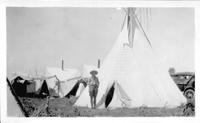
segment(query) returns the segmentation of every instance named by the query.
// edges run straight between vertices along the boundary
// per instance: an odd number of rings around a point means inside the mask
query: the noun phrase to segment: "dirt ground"
[[[108,109],[91,109],[87,107],[82,107],[72,106],[72,101],[65,98],[58,98],[56,99],[50,99],[47,108],[40,111],[37,115],[39,117],[164,117],[179,116],[177,117],[184,116],[195,116],[195,112],[193,111],[188,114],[187,115],[184,111],[187,105],[183,105],[176,108],[152,108],[146,107],[130,108],[126,108]],[[20,98],[23,103],[27,112],[28,112],[30,116],[32,115],[34,111],[38,110],[38,106],[39,107],[46,102],[46,99],[28,98]]]

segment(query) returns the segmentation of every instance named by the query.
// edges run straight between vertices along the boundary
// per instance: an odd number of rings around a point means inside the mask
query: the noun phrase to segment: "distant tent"
[[[39,92],[39,95],[42,96],[49,96],[50,95],[49,91],[46,80],[44,80],[44,81]]]
[[[26,96],[31,93],[34,93],[35,91],[35,81],[31,80],[26,79],[28,78],[24,78],[20,76],[16,76],[15,79],[14,77],[12,81],[11,79],[12,86],[18,96]]]
[[[53,92],[51,88],[50,91],[46,81],[49,79],[55,78],[55,76],[51,76],[45,77],[44,76],[38,77],[28,77],[24,75],[17,74],[16,76],[12,77],[12,81],[11,81],[13,89],[14,89],[16,94],[21,97],[39,97],[44,98],[51,95],[51,96],[56,97],[58,97],[58,95],[56,95],[54,91]]]
[[[12,86],[18,96],[24,96],[26,93],[26,87],[23,83],[25,80],[21,77],[19,76],[15,78],[10,82],[12,82]]]
[[[65,97],[63,96],[69,97],[69,95],[74,95],[75,92],[77,92],[76,94],[78,94],[78,91],[79,91],[77,87],[79,87],[80,86],[77,79],[81,76],[81,72],[80,74],[79,70],[75,69],[71,69],[67,68],[63,70],[60,68],[51,67],[47,67],[46,72],[46,76],[54,76],[56,77],[47,80],[47,83],[48,87],[54,90],[55,90],[55,92],[59,94],[60,97]]]

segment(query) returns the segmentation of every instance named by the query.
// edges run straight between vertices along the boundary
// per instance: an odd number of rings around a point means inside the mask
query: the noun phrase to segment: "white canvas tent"
[[[122,31],[121,31],[117,40],[113,47],[105,59],[99,71],[98,78],[99,76],[100,82],[99,91],[97,97],[97,101],[99,101],[99,107],[105,107],[105,97],[113,82],[115,81],[115,86],[114,95],[108,107],[137,107],[141,106],[154,107],[175,107],[181,105],[182,103],[186,103],[186,99],[172,80],[169,75],[167,66],[164,65],[158,61],[150,45],[151,45],[135,14],[135,9],[126,9],[132,11],[126,11],[126,19]],[[76,104],[80,106],[90,106],[89,99],[89,94],[85,90]],[[124,97],[128,105],[124,105]],[[134,37],[129,35],[134,32]],[[104,106],[100,106],[100,104],[104,104]],[[120,96],[120,92],[122,95],[126,96]],[[120,86],[121,90],[119,88]]]
[[[16,99],[13,94],[12,94],[10,89],[8,85],[7,88],[7,116],[10,117],[24,117],[24,112],[23,114],[22,110],[19,105]]]
[[[7,86],[7,116],[12,117],[24,117],[24,115],[21,110],[18,104],[17,103],[17,102],[11,92]]]
[[[71,69],[67,68],[63,70],[61,68],[51,67],[47,67],[46,72],[46,76],[56,76],[53,78],[45,80],[47,81],[47,83],[48,87],[55,90],[56,92],[57,93],[58,93],[60,97],[64,97],[65,96],[70,92],[77,82],[77,79],[72,79],[70,78],[75,78],[80,76],[82,74],[78,71],[80,70],[75,69]],[[58,81],[60,84],[60,89],[58,86]],[[77,92],[78,95],[81,92]],[[69,80],[70,79],[72,80]]]

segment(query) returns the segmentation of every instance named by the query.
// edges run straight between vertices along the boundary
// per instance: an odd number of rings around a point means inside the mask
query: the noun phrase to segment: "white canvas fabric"
[[[158,62],[156,56],[154,52],[150,47],[144,36],[138,28],[135,29],[135,33],[133,45],[133,49],[127,46],[124,46],[124,43],[128,43],[128,39],[127,24],[125,23],[124,27],[117,40],[110,52],[104,61],[101,68],[99,73],[100,81],[99,93],[97,97],[99,101],[105,92],[100,90],[105,90],[105,89],[109,82],[117,81],[125,91],[131,99],[131,107],[147,106],[150,107],[175,107],[180,105],[186,102],[186,99],[172,80],[169,75],[167,66],[163,65],[162,63]],[[112,107],[118,107],[118,105],[113,104]]]
[[[7,86],[7,116],[10,117],[24,117],[24,115],[21,110],[18,104],[17,103],[17,102],[14,97],[12,93],[11,92]]]
[[[84,87],[83,85],[82,90],[82,94],[81,92],[75,104],[74,105],[76,106],[87,107],[91,108],[90,101],[89,91],[89,87],[88,86]]]
[[[48,67],[46,70],[46,76],[56,76],[56,77],[49,79],[47,79],[47,83],[48,87],[53,89],[58,93],[60,97],[63,97],[71,91],[71,90],[77,82],[77,79],[72,79],[70,78],[73,78],[77,77],[81,75],[79,71],[80,70],[74,69],[68,69],[62,70],[59,68]],[[57,80],[58,81],[60,81],[61,85],[60,83],[61,89],[60,87],[60,92],[58,92]],[[72,80],[68,80],[70,79],[71,79]]]
[[[86,87],[82,84],[84,83],[80,83],[79,85],[79,89],[77,90],[76,97],[78,97],[78,99],[83,92],[85,88]]]
[[[46,70],[46,75],[48,76],[52,76],[56,75],[57,78],[61,81],[65,81],[69,79],[77,76],[81,74],[80,73],[79,70],[75,69],[66,68],[63,70],[59,68],[55,67],[47,67]]]
[[[42,81],[38,79],[39,80],[34,80],[35,82],[35,91],[38,91],[41,87],[43,83]]]
[[[106,99],[109,91],[111,91],[111,87],[113,86],[114,87],[114,91],[113,96],[111,101],[108,105],[109,109],[113,109],[117,107],[125,107],[129,108],[131,105],[131,100],[124,90],[123,89],[119,84],[120,83],[114,82],[110,83],[109,84],[104,95],[102,96],[100,100],[97,104],[97,107],[100,108],[106,108]]]

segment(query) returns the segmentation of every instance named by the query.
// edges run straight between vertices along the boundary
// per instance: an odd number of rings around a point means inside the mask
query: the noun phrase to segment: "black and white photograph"
[[[7,54],[7,116],[10,117],[189,117],[195,117],[195,63],[194,59],[195,37],[194,8],[183,8],[169,7],[165,8],[135,7],[67,7],[6,7]]]

